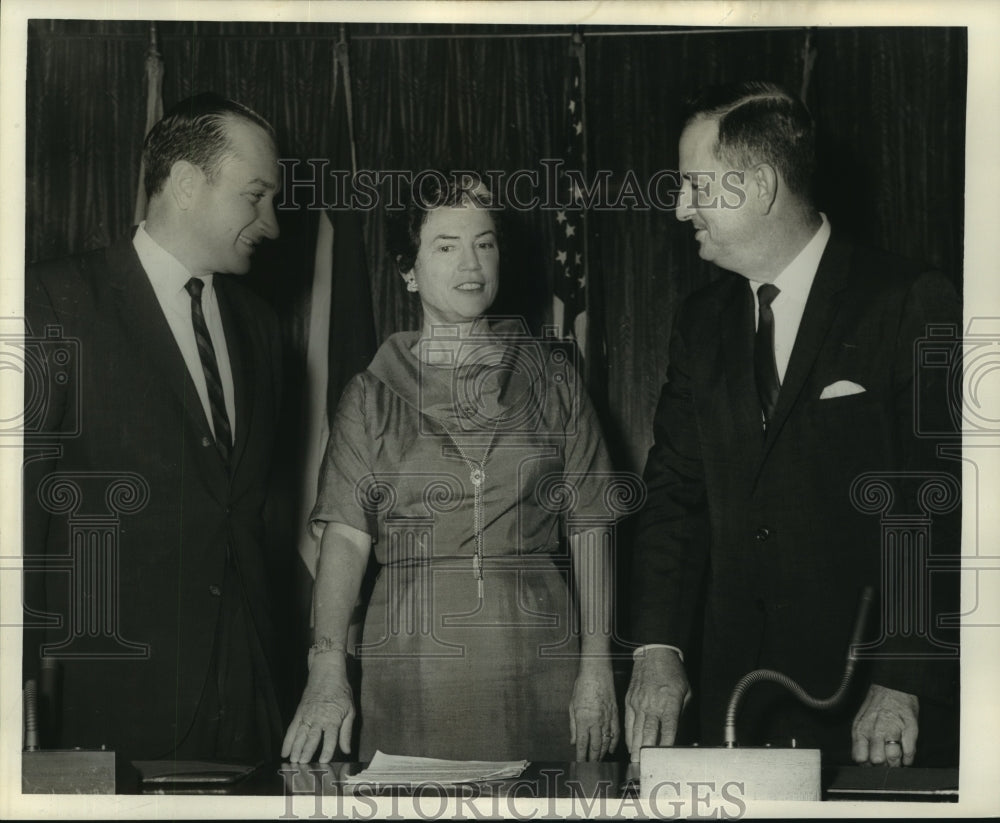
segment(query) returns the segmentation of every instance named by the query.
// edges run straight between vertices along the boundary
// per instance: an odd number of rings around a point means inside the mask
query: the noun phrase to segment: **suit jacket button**
[[[208,587],[210,594],[217,597],[221,595],[221,590],[219,586],[213,584]]]
[[[202,447],[208,447],[212,445],[212,440],[207,436],[202,438],[200,442]]]
[[[759,542],[763,542],[767,540],[770,535],[770,530],[766,527],[762,526],[757,529],[755,537]]]

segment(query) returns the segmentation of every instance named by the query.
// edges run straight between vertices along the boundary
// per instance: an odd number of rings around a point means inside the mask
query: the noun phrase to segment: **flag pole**
[[[342,363],[331,361],[331,334],[343,334],[332,327],[332,319],[340,306],[355,304],[358,294],[367,292],[367,282],[361,287],[352,281],[353,277],[367,276],[360,267],[351,266],[345,271],[337,268],[337,257],[356,242],[363,242],[360,219],[346,213],[325,210],[320,212],[306,335],[306,364],[307,372],[304,427],[307,446],[303,467],[299,554],[314,579],[317,565],[319,544],[308,523],[308,516],[315,501],[321,464],[330,434],[330,428],[340,392],[350,374],[345,374]],[[341,24],[334,49],[333,72],[330,112],[341,124],[338,107],[338,92],[343,92],[343,116],[346,121],[352,175],[358,171],[351,88],[348,41],[345,24]],[[361,358],[365,362],[353,364],[361,371],[373,353],[365,353]],[[337,346],[339,338],[333,337],[332,345]],[[351,362],[356,355],[344,354]],[[347,164],[338,155],[337,162]]]
[[[346,24],[340,23],[339,37],[336,47],[336,63],[339,67],[343,78],[346,114],[348,125],[348,136],[351,156],[352,174],[357,174],[357,161],[355,135],[353,118],[352,86],[350,77],[349,52],[346,34]]]
[[[147,91],[145,130],[143,134],[143,141],[152,128],[163,116],[162,84],[164,68],[163,61],[158,48],[156,22],[150,22],[150,41],[145,62],[145,71]],[[133,225],[138,225],[145,217],[147,206],[147,197],[144,183],[145,171],[144,158],[140,154],[140,166],[134,214]]]
[[[334,239],[333,225],[326,210],[318,214],[317,239],[305,332],[306,342],[306,370],[303,429],[305,433],[304,442],[299,523],[300,528],[298,552],[311,576],[315,579],[319,555],[319,543],[310,526],[309,517],[316,498],[321,460],[326,447],[329,434],[329,411],[327,407],[329,340],[329,324],[332,296],[332,263]],[[339,43],[334,48],[335,57],[332,67],[330,111],[334,115],[341,64],[338,52]]]

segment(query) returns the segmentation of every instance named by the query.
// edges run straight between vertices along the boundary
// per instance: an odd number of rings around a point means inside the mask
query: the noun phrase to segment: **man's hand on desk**
[[[625,737],[632,761],[637,763],[641,746],[674,745],[680,713],[690,698],[690,689],[683,663],[675,650],[666,648],[651,648],[646,650],[635,659],[630,685],[626,697]]]
[[[284,739],[281,756],[294,763],[310,762],[322,738],[323,746],[317,762],[326,763],[332,759],[338,742],[343,753],[349,753],[355,712],[354,703],[346,672],[346,662],[342,652],[332,651],[315,656],[304,693]]]
[[[866,765],[910,766],[915,756],[918,731],[919,700],[917,696],[878,685],[872,684],[866,697],[854,720],[852,730],[852,755],[855,762]]]

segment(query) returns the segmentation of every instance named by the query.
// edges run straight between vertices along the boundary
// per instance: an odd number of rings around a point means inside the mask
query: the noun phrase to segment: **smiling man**
[[[49,710],[47,748],[109,747],[122,759],[218,759],[252,762],[274,755],[282,728],[269,660],[275,641],[262,542],[262,512],[278,409],[280,344],[276,319],[269,307],[228,276],[247,273],[256,246],[279,233],[272,202],[280,180],[272,127],[251,109],[209,93],[182,101],[151,129],[144,146],[148,218],[129,236],[109,248],[32,267],[26,274],[26,311],[31,333],[43,335],[52,328],[79,345],[79,368],[68,381],[53,380],[46,386],[45,431],[58,432],[69,426],[67,410],[80,403],[80,434],[65,439],[58,457],[28,463],[25,469],[25,555],[50,564],[45,572],[27,574],[26,606],[55,618],[47,630],[26,630],[26,677],[47,657],[63,668],[59,702]],[[117,542],[93,556],[107,584],[96,586],[60,561],[81,548],[72,541],[74,516],[101,513],[101,498],[120,522]],[[69,485],[89,508],[68,513],[45,491],[54,481]],[[103,490],[120,480],[132,503]]]
[[[806,709],[787,691],[769,683],[751,690],[736,725],[743,744],[821,747],[826,763],[945,764],[955,753],[956,650],[936,638],[954,578],[937,574],[907,602],[907,580],[927,580],[928,569],[916,564],[896,568],[877,512],[866,512],[853,484],[863,476],[879,477],[896,502],[891,515],[929,516],[927,496],[914,490],[926,481],[950,489],[956,462],[937,459],[934,441],[917,437],[915,410],[948,429],[947,392],[938,370],[914,373],[916,346],[932,323],[960,323],[961,306],[946,279],[891,255],[853,244],[816,209],[809,191],[814,159],[813,123],[803,104],[775,84],[751,82],[707,91],[694,103],[680,137],[679,155],[683,186],[676,217],[692,226],[700,256],[731,273],[688,297],[673,327],[668,375],[654,419],[654,440],[644,472],[649,494],[636,531],[634,597],[635,639],[640,642],[627,699],[626,738],[634,760],[643,745],[673,745],[679,717],[691,693],[683,659],[697,636],[702,637],[699,687],[702,743],[721,744],[729,694],[741,676],[759,667],[783,671],[820,699],[833,693],[840,682],[857,603],[865,585],[885,594],[868,627],[880,653],[861,663],[854,688],[838,711],[824,713]],[[957,551],[957,535],[940,515],[934,519],[934,553]]]

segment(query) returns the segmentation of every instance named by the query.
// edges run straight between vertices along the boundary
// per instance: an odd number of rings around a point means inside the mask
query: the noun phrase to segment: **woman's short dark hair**
[[[180,160],[186,160],[201,169],[210,181],[214,180],[223,160],[232,152],[227,127],[235,117],[261,127],[274,140],[274,130],[264,118],[246,106],[211,92],[206,92],[186,99],[172,107],[150,131],[145,140],[143,148],[143,160],[145,167],[144,182],[147,198],[150,198],[162,188],[174,163]]]
[[[386,213],[386,241],[388,250],[399,272],[404,273],[412,269],[420,247],[420,232],[429,212],[437,208],[446,207],[473,206],[490,209],[498,241],[500,234],[500,210],[495,204],[493,194],[480,175],[468,172],[448,172],[437,170],[426,170],[413,175],[409,183],[400,186],[400,204],[391,204]]]
[[[812,119],[804,104],[796,97],[777,84],[763,81],[748,81],[740,83],[709,88],[688,102],[685,126],[698,119],[709,118],[718,119],[718,140],[714,155],[720,160],[741,169],[763,162],[770,163],[779,171],[791,191],[808,200],[815,163],[815,131]]]

